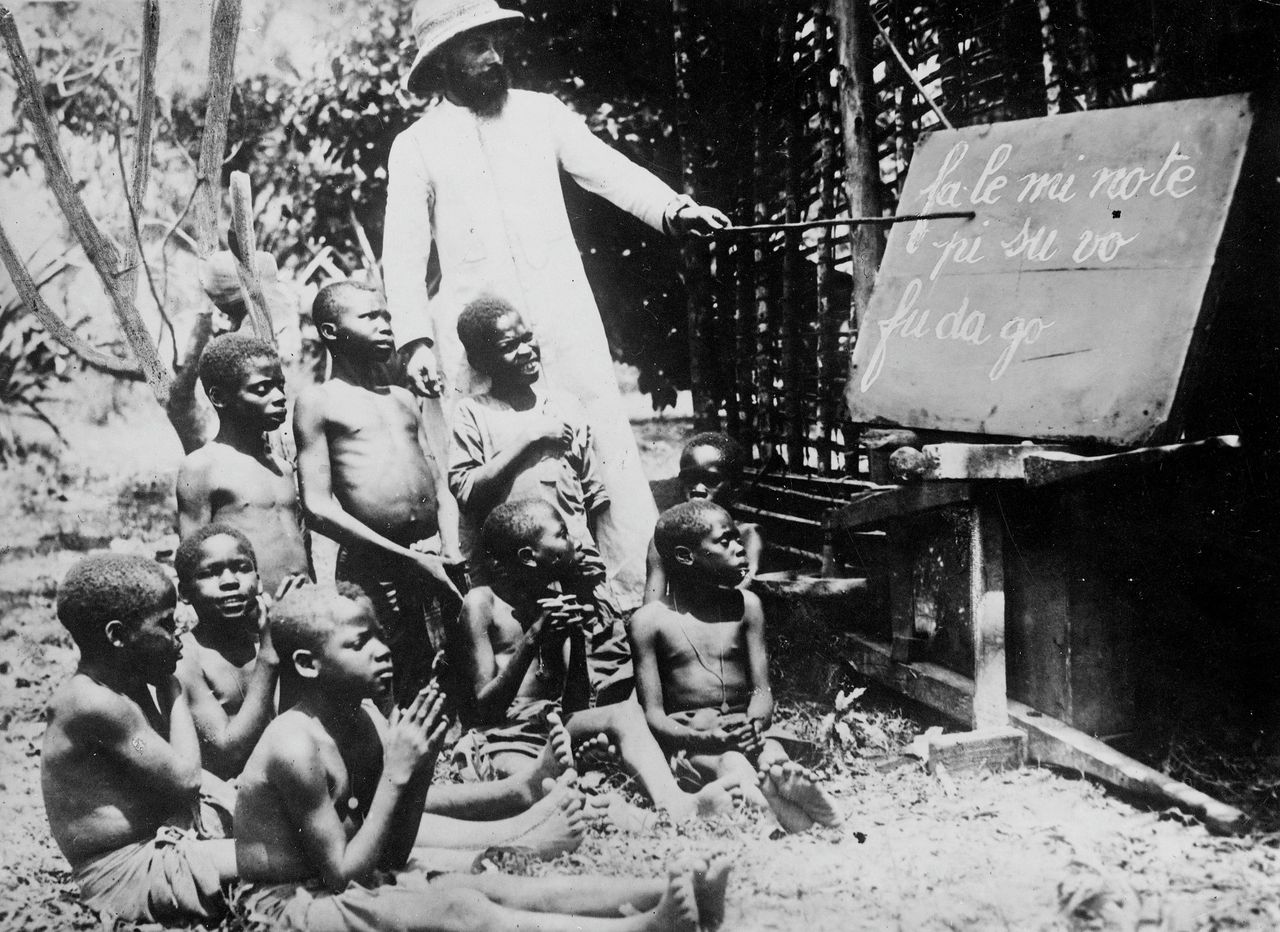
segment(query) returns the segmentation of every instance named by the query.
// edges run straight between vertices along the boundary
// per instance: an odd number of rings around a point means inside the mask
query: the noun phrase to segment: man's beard
[[[478,74],[465,74],[458,70],[451,68],[446,71],[447,86],[450,93],[464,106],[480,115],[489,116],[499,113],[505,104],[510,84],[510,77],[505,65],[495,65]]]

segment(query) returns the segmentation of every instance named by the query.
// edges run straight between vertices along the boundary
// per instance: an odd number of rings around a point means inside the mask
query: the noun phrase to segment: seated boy
[[[244,882],[235,895],[235,910],[249,925],[302,930],[396,929],[415,930],[681,930],[716,927],[723,918],[727,865],[720,861],[679,866],[664,881],[594,878],[523,878],[497,874],[426,874],[404,870],[420,836],[419,820],[447,725],[441,694],[428,686],[383,724],[367,700],[384,698],[391,686],[392,659],[367,600],[322,586],[291,592],[272,613],[276,644],[300,681],[300,701],[271,724],[249,760],[240,784],[235,816],[243,827],[236,842],[237,862]]]
[[[266,434],[279,428],[286,419],[284,384],[279,357],[271,344],[249,334],[231,333],[213,339],[203,350],[199,364],[199,378],[220,419],[218,435],[184,459],[179,470],[177,493],[179,535],[183,539],[214,520],[231,525],[245,534],[258,556],[260,583],[265,593],[275,595],[291,578],[310,578],[311,572],[292,465],[273,456]]]
[[[703,432],[691,436],[683,447],[679,462],[679,473],[674,483],[662,480],[666,495],[654,489],[660,513],[681,502],[702,499],[709,500],[728,510],[732,509],[742,476],[743,460],[741,448],[730,436],[716,432]],[[739,523],[738,528],[747,557],[747,570],[740,585],[745,588],[757,574],[764,545],[758,525],[751,523]],[[662,599],[667,593],[667,577],[655,545],[651,540],[646,561],[645,603]]]
[[[755,594],[737,589],[747,569],[746,553],[732,519],[724,509],[704,498],[675,506],[659,516],[654,538],[670,584],[666,599],[645,604],[634,614],[630,627],[638,696],[653,734],[668,752],[685,752],[689,762],[706,779],[736,776],[748,786],[758,779],[763,798],[749,792],[759,804],[767,801],[783,827],[790,831],[803,831],[817,822],[830,826],[841,821],[833,802],[809,772],[790,761],[782,745],[770,731],[773,709],[761,603]]]
[[[482,542],[490,562],[490,585],[474,587],[464,600],[457,637],[450,640],[450,676],[464,723],[482,730],[479,770],[502,776],[529,768],[546,734],[545,718],[549,711],[562,709],[570,735],[577,741],[596,741],[601,734],[615,747],[621,764],[633,773],[654,804],[677,818],[718,813],[731,806],[730,780],[712,784],[696,795],[679,790],[635,700],[590,709],[583,625],[586,607],[565,591],[572,591],[579,574],[576,546],[557,510],[539,497],[505,503],[492,510],[484,525]]]
[[[41,759],[42,790],[52,835],[69,863],[86,905],[129,922],[162,922],[214,918],[226,908],[220,888],[236,876],[233,842],[209,839],[200,829],[202,772],[199,742],[180,681],[173,675],[182,649],[174,629],[175,593],[161,566],[137,555],[108,554],[85,557],[71,569],[59,589],[56,612],[81,651],[77,670],[50,701]]]
[[[336,578],[354,583],[367,593],[387,634],[396,667],[395,698],[407,703],[429,680],[433,656],[443,637],[440,618],[455,615],[461,594],[446,570],[444,556],[457,552],[452,540],[433,542],[441,528],[437,515],[438,502],[449,496],[441,473],[430,466],[419,442],[419,411],[408,390],[382,382],[383,367],[395,350],[386,303],[374,288],[353,281],[328,284],[317,293],[312,312],[316,328],[334,363],[330,380],[306,389],[297,400],[294,419],[302,500],[309,526],[340,544]]]
[[[196,617],[196,626],[182,637],[183,653],[176,672],[184,687],[201,746],[202,758],[207,769],[223,779],[234,780],[275,711],[278,661],[258,591],[259,581],[253,547],[243,533],[229,525],[213,522],[182,540],[174,559],[180,597],[191,605]]]

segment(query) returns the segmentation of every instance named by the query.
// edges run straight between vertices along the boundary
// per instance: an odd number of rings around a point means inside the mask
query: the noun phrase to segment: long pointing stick
[[[921,220],[942,219],[974,219],[976,214],[973,210],[900,215],[851,217],[767,224],[737,225],[713,231],[712,235],[718,236],[742,233],[749,234],[824,227],[870,224],[891,224]]]

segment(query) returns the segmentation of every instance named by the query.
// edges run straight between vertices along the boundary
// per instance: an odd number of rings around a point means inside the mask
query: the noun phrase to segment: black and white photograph
[[[0,0],[0,930],[292,932],[1209,932],[1280,927],[1280,0]]]

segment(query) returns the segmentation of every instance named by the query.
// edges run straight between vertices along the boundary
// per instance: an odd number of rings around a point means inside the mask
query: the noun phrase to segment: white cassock
[[[458,314],[472,298],[489,293],[507,299],[520,311],[541,345],[544,379],[577,397],[586,411],[611,504],[608,520],[601,525],[599,544],[619,603],[626,608],[640,603],[645,555],[657,515],[616,383],[606,337],[565,212],[559,171],[660,231],[665,210],[679,197],[669,186],[592,135],[582,120],[552,95],[512,90],[501,113],[487,118],[442,99],[396,139],[391,150],[382,264],[388,303],[398,346],[426,336],[434,342],[444,381],[443,416],[448,418],[457,399],[485,388],[468,364],[455,330]],[[428,259],[434,245],[440,276],[429,282]]]

